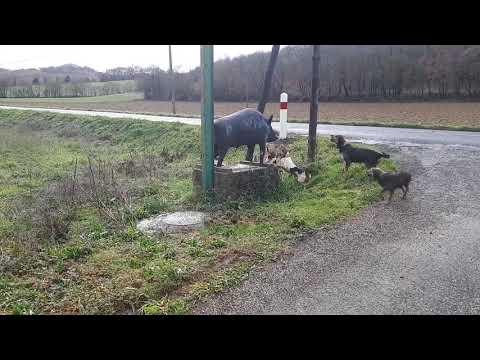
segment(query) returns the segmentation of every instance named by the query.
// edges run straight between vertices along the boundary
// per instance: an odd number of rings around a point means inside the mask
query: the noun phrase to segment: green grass
[[[61,139],[54,141],[50,138],[36,136],[29,133],[21,132],[11,129],[2,129],[0,141],[0,152],[2,155],[0,159],[0,199],[20,193],[24,193],[43,185],[50,181],[60,179],[74,159],[82,156],[81,148],[77,144],[67,143]]]
[[[364,167],[355,165],[344,176],[339,155],[327,138],[319,138],[319,160],[315,167],[318,173],[309,186],[304,187],[285,173],[278,191],[261,199],[246,198],[224,204],[198,202],[192,195],[191,173],[193,165],[199,162],[199,128],[180,124],[101,118],[28,111],[0,110],[0,187],[0,211],[3,215],[0,222],[0,313],[33,314],[58,313],[91,314],[110,314],[131,312],[149,314],[187,314],[199,299],[240,283],[255,265],[274,260],[286,252],[302,232],[336,222],[357,213],[363,208],[380,199],[380,188],[368,180]],[[79,174],[88,173],[88,156],[115,169],[116,183],[129,198],[128,206],[118,206],[118,201],[107,192],[102,206],[92,201],[80,199],[68,208],[69,202],[45,196],[47,185],[69,184],[77,161]],[[215,220],[200,232],[151,238],[135,230],[136,221],[162,212],[180,209],[201,210],[209,212]],[[305,164],[306,138],[296,138],[289,148],[297,164]],[[161,163],[153,177],[140,166],[152,159]],[[244,148],[229,152],[226,161],[232,163],[244,158]],[[396,168],[391,160],[381,161],[381,167],[387,170]],[[136,172],[121,172],[128,163],[136,164]],[[63,228],[54,232],[52,226],[61,224]],[[61,191],[47,194],[60,195]]]

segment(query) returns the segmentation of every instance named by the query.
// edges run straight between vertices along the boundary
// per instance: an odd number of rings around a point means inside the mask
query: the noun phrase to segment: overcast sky
[[[71,63],[81,66],[87,66],[99,71],[104,71],[111,68],[136,65],[141,66],[157,65],[164,69],[168,69],[168,45],[0,45],[0,67],[12,70],[16,69],[35,68],[61,65]],[[188,71],[200,65],[200,45],[172,45],[172,56],[174,69],[179,66],[181,72]],[[214,45],[214,56],[215,60],[224,58],[253,53],[257,51],[270,51],[272,45]]]

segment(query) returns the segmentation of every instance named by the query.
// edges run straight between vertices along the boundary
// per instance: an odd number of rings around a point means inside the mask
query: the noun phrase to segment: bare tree
[[[264,113],[265,107],[268,100],[272,81],[273,74],[275,67],[276,61],[278,56],[280,45],[273,45],[270,58],[269,64],[266,72],[264,81],[262,94],[258,104],[257,110],[262,113]]]
[[[317,143],[316,141],[317,137],[316,132],[317,128],[318,112],[318,99],[319,77],[319,45],[313,45],[312,72],[312,88],[311,93],[310,112],[309,127],[308,150],[308,162],[314,162],[316,157]]]
[[[173,72],[172,65],[172,60],[171,45],[169,45],[169,53],[170,81],[170,90],[172,105],[172,110],[173,114],[176,114],[175,103],[175,94],[176,86]]]
[[[248,75],[245,80],[245,96],[246,106],[248,109],[249,105],[249,82]]]

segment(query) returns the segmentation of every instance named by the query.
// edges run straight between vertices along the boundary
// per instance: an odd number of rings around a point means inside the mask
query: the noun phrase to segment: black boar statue
[[[271,125],[273,114],[268,120],[263,114],[256,110],[247,108],[215,120],[214,125],[214,133],[215,137],[214,150],[214,155],[217,160],[217,167],[221,167],[224,158],[230,147],[237,148],[244,145],[248,147],[246,155],[246,160],[252,162],[255,146],[258,144],[260,148],[260,163],[263,164],[266,148],[266,143],[276,141],[279,136],[278,132],[274,130]]]

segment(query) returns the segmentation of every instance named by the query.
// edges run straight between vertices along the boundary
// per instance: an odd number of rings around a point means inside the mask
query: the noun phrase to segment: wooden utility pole
[[[310,163],[314,162],[316,157],[317,143],[317,133],[316,135],[318,116],[318,99],[319,77],[319,58],[320,56],[319,45],[313,45],[312,72],[312,84],[311,93],[310,112],[309,127],[308,150],[308,160]]]
[[[169,45],[169,63],[170,71],[169,69],[170,75],[170,90],[172,106],[172,113],[175,114],[176,114],[175,103],[175,90],[176,86],[173,72],[172,63],[172,58],[171,45]]]
[[[257,110],[262,113],[264,113],[265,107],[268,100],[270,91],[273,74],[278,55],[279,51],[280,45],[273,45],[268,66],[265,77],[262,94],[258,104]]]

